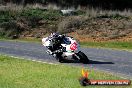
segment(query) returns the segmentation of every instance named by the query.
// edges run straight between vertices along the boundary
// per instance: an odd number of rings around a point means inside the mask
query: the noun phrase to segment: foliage
[[[24,7],[26,8],[24,8],[20,10],[13,10],[9,9],[4,10],[0,10],[0,32],[1,30],[0,36],[2,37],[6,37],[13,38],[13,36],[18,37],[18,38],[22,36],[23,37],[27,36],[39,38],[46,34],[53,32],[67,33],[76,32],[74,31],[78,32],[78,34],[82,35],[82,34],[86,35],[86,34],[90,37],[98,38],[96,37],[108,38],[113,39],[125,36],[131,33],[132,24],[131,19],[131,15],[130,11],[122,11],[124,12],[118,11],[111,11],[94,9],[85,11],[86,10],[76,10],[76,14],[72,16],[62,16],[62,15],[59,10],[48,9],[32,8]],[[98,36],[97,34],[98,32]]]
[[[10,22],[5,22],[1,24],[1,26],[3,29],[1,35],[2,36],[9,38],[17,38],[22,31],[22,30],[19,26],[18,24],[17,26],[17,23],[13,21],[8,21]]]
[[[36,9],[27,8],[20,11],[6,10],[1,10],[0,13],[0,28],[2,28],[2,33],[1,31],[0,36],[3,36],[12,38],[13,35],[14,37],[14,35],[18,37],[19,37],[19,36],[23,31],[28,30],[32,30],[30,29],[38,27],[40,26],[44,24],[45,23],[40,23],[41,20],[50,21],[54,21],[58,20],[58,19],[61,15],[62,14],[58,12],[60,11],[54,10],[48,10],[36,8]]]
[[[58,32],[62,33],[66,33],[75,32],[73,31],[77,30],[77,28],[79,28],[81,26],[85,19],[84,19],[81,17],[68,17],[66,18],[61,22],[58,24]]]
[[[17,19],[16,18],[17,13],[7,10],[4,11],[0,11],[0,23],[5,22],[9,22],[11,20]]]
[[[57,17],[61,16],[60,12],[56,10],[50,10],[35,8],[37,9],[29,9],[23,10],[21,14],[20,13],[21,16],[30,17],[39,17],[46,20],[57,20]]]

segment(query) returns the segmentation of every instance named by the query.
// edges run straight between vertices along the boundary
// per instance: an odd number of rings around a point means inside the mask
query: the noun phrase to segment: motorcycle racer
[[[61,35],[57,33],[50,33],[52,34],[48,37],[42,39],[42,43],[44,47],[45,46],[48,50],[47,49],[47,53],[55,57],[57,61],[58,60],[60,62],[64,62],[66,60],[74,60],[79,61],[85,64],[86,63],[90,62],[89,61],[88,57],[81,51],[80,50],[79,43],[72,37],[64,35]]]
[[[52,34],[48,37],[42,39],[42,44],[48,48],[47,53],[51,54],[51,55],[60,51],[62,51],[60,49],[61,45],[61,41],[62,42],[64,37],[66,36],[62,35],[61,35],[57,33],[50,33]]]

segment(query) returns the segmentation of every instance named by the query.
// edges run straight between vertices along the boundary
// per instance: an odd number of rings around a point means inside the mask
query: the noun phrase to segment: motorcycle
[[[60,46],[56,46],[59,47],[55,52],[54,51],[52,55],[60,62],[63,62],[65,60],[77,60],[81,62],[82,63],[87,64],[89,61],[88,57],[81,51],[80,52],[80,47],[78,42],[72,37],[68,36],[65,36],[62,40]],[[45,38],[43,38],[42,41],[43,46],[48,47],[49,46],[53,46],[53,43],[52,45],[51,41],[54,42],[58,40],[47,39],[49,38],[47,37]],[[49,53],[48,51],[47,53]]]

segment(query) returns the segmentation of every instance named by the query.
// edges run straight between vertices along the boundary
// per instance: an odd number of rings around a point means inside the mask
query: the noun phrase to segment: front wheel
[[[89,59],[88,58],[83,52],[80,51],[76,54],[79,56],[80,60],[80,62],[84,63],[85,64],[89,63]]]

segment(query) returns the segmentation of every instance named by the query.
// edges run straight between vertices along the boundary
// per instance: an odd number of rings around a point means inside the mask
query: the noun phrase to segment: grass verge
[[[79,43],[82,45],[80,46],[90,47],[103,48],[111,48],[115,49],[128,50],[132,50],[132,42],[131,41],[129,42],[124,42],[116,41],[113,41],[109,42],[83,42]]]
[[[0,41],[10,41],[23,42],[30,42],[37,43],[41,43],[41,39],[35,38],[29,38],[31,39],[23,38],[15,39],[3,38],[0,37]]]
[[[81,75],[81,67],[77,67],[62,65],[61,64],[57,65],[43,64],[44,63],[33,62],[28,60],[18,59],[12,57],[0,55],[0,88],[81,88],[80,83],[79,85],[78,79]],[[89,78],[92,79],[122,79],[118,77],[111,74],[110,74],[103,72],[96,71],[92,69],[88,69],[90,73]],[[88,86],[88,88],[131,88],[132,86]]]

